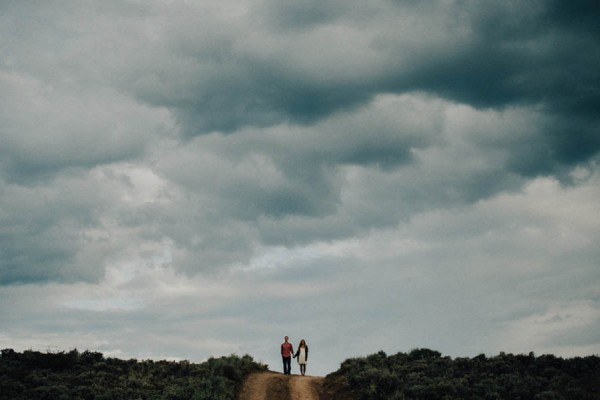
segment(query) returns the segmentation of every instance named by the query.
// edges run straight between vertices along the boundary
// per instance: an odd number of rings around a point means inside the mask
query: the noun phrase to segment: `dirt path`
[[[320,377],[309,376],[291,375],[287,376],[280,373],[269,372],[251,374],[244,384],[238,400],[319,400],[320,393],[324,378]]]
[[[290,400],[319,400],[324,378],[320,377],[306,376],[293,376],[290,380]]]

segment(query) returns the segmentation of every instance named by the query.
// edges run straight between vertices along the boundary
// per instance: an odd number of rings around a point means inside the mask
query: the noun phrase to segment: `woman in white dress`
[[[298,346],[296,354],[293,356],[298,359],[297,360],[300,367],[301,374],[304,376],[306,371],[306,366],[308,358],[308,347],[304,339],[303,338],[300,342],[299,346]]]

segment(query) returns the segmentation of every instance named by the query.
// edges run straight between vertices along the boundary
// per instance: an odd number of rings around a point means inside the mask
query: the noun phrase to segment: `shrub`
[[[346,385],[338,390],[353,394],[356,399],[413,399],[442,400],[461,399],[542,399],[547,400],[570,399],[590,400],[600,398],[600,358],[594,356],[566,360],[550,355],[546,355],[536,358],[534,354],[524,355],[501,354],[491,358],[481,355],[471,358],[458,358],[453,360],[449,357],[442,357],[441,353],[427,349],[415,349],[408,354],[400,353],[388,357],[383,351],[363,358],[350,359],[343,362],[339,370],[326,377],[326,385],[342,382]]]
[[[257,363],[249,356],[240,357],[233,355],[227,357],[213,358],[204,363],[196,364],[185,361],[180,362],[123,360],[112,358],[105,359],[101,353],[86,351],[80,354],[76,349],[69,352],[45,353],[30,351],[19,353],[9,349],[1,350],[0,365],[0,400],[51,399],[102,399],[119,400],[141,399],[158,400],[168,399],[223,400],[234,400],[247,374],[256,371],[266,370],[266,366]]]

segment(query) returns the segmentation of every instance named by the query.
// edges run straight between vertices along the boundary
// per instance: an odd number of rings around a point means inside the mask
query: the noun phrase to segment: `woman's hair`
[[[303,345],[306,346],[306,343],[304,339],[303,338],[300,342],[299,347]]]

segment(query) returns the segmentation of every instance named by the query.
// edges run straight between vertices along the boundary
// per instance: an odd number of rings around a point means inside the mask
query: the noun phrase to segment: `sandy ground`
[[[311,376],[289,375],[287,376],[280,373],[268,372],[251,374],[244,384],[238,400],[319,400],[320,393],[324,378]]]

